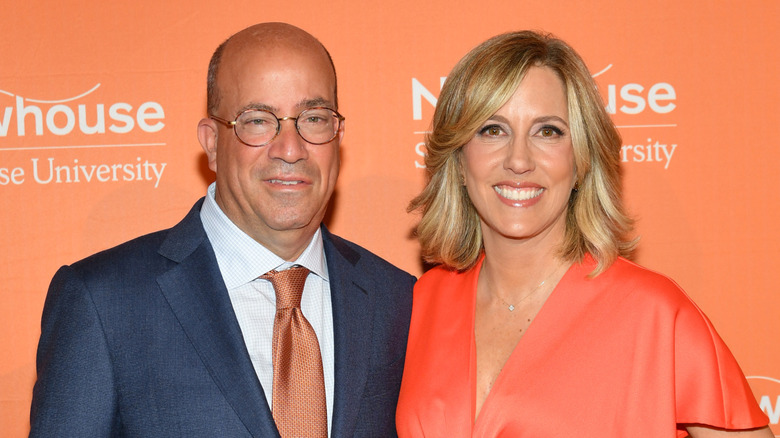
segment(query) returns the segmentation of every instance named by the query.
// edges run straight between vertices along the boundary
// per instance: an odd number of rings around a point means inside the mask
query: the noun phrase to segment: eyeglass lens
[[[340,121],[335,111],[325,108],[313,108],[302,111],[295,120],[296,129],[301,137],[308,142],[314,144],[322,144],[327,143],[334,139],[338,131]],[[272,113],[265,110],[256,109],[244,112],[238,117],[235,127],[236,133],[243,142],[252,145],[263,145],[271,141],[277,134],[279,127],[279,119]]]

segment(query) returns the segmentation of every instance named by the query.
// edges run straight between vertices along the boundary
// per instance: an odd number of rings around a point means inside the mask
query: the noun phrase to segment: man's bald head
[[[228,58],[244,51],[265,47],[284,48],[292,50],[309,51],[315,56],[325,56],[332,69],[334,77],[334,109],[338,109],[337,84],[335,67],[328,51],[315,37],[303,30],[288,23],[272,22],[256,24],[238,32],[230,37],[219,46],[212,55],[209,65],[207,79],[207,109],[209,114],[216,114],[220,103],[220,92],[217,82],[219,71],[224,58]]]

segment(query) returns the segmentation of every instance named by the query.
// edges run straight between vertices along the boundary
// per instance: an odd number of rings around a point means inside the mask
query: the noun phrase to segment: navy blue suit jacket
[[[180,223],[168,230],[149,234],[60,269],[53,279],[45,302],[37,361],[38,378],[34,388],[31,415],[31,437],[279,437],[268,404],[251,362],[211,245],[200,222],[200,200]],[[403,368],[411,309],[414,278],[360,247],[335,236],[322,229],[330,280],[334,325],[335,361],[335,386],[332,437],[395,437],[395,411]]]

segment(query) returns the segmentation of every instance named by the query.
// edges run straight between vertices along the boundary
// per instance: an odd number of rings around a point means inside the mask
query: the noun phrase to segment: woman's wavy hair
[[[569,122],[575,159],[577,190],[572,192],[567,210],[565,238],[560,253],[565,260],[580,261],[589,252],[599,264],[590,275],[596,276],[605,269],[619,256],[629,256],[637,241],[625,238],[633,230],[633,222],[625,212],[622,200],[620,161],[621,138],[608,113],[591,75],[580,56],[565,42],[550,35],[529,31],[521,31],[495,36],[470,51],[453,69],[442,88],[434,114],[432,132],[426,136],[428,182],[422,193],[410,202],[409,211],[422,210],[422,217],[417,230],[424,260],[431,263],[440,263],[457,270],[466,270],[476,263],[483,249],[480,219],[462,183],[461,166],[462,147],[473,137],[481,125],[499,110],[513,95],[529,68],[546,67],[555,72],[564,84],[568,104]]]

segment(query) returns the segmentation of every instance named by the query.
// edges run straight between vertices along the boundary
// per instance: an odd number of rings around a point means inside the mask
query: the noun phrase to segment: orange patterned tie
[[[327,414],[322,363],[318,341],[315,332],[301,311],[300,305],[303,289],[309,270],[300,266],[295,266],[283,271],[272,270],[259,278],[271,281],[275,291],[277,308],[273,332],[273,377],[272,414],[282,438],[316,437],[327,438]]]

